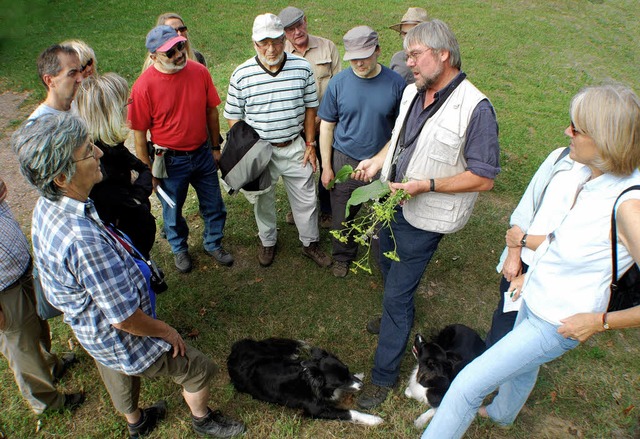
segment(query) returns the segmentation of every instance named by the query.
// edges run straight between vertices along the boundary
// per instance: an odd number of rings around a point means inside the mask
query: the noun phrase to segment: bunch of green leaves
[[[354,262],[351,271],[355,273],[362,270],[370,274],[372,273],[370,263],[371,243],[373,239],[378,239],[378,231],[384,228],[388,229],[394,244],[393,250],[383,252],[384,256],[395,261],[399,261],[396,241],[391,228],[391,223],[394,219],[396,207],[411,196],[402,189],[392,192],[388,184],[378,179],[369,184],[355,189],[347,202],[345,216],[349,216],[350,207],[362,204],[362,212],[353,219],[342,223],[343,229],[330,231],[333,237],[343,243],[347,243],[350,237],[366,250],[361,258]],[[339,171],[327,187],[331,188],[337,183],[344,183],[354,171],[353,166],[345,165]]]

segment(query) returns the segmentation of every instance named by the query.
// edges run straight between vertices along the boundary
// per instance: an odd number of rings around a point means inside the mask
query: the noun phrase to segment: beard
[[[156,58],[156,60],[160,65],[161,63],[162,68],[169,73],[174,73],[178,72],[183,69],[186,65],[187,63],[185,58],[183,63],[179,65],[174,63],[173,61],[167,62],[161,59]],[[182,55],[185,56],[186,58],[186,55]]]
[[[284,58],[284,50],[279,56],[277,60],[270,60],[265,57],[259,53],[258,52],[258,57],[261,63],[267,66],[271,67],[279,65],[283,60]]]
[[[436,71],[427,76],[420,74],[418,78],[416,79],[415,84],[417,89],[420,93],[424,92],[432,87],[438,80],[442,75],[444,68],[440,63]]]

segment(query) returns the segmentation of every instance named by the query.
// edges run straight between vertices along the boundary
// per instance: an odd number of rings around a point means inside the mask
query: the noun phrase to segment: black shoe
[[[378,335],[380,331],[381,320],[381,316],[376,316],[371,319],[367,322],[366,328],[367,332],[374,335]]]
[[[234,260],[233,256],[221,247],[213,251],[209,251],[205,250],[206,253],[211,256],[220,264],[226,266],[230,266],[233,264]]]
[[[82,392],[77,393],[65,394],[64,409],[72,411],[78,408],[85,400],[85,394]]]
[[[360,408],[367,410],[374,408],[378,406],[384,402],[387,398],[393,387],[380,386],[370,383],[365,385],[361,395],[357,398],[356,403]]]
[[[167,405],[164,400],[160,400],[148,408],[141,409],[141,417],[138,423],[133,425],[127,424],[129,434],[131,439],[137,439],[149,433],[155,429],[158,423],[166,417],[167,409]]]
[[[192,418],[192,426],[194,431],[201,436],[210,436],[220,438],[227,438],[245,433],[245,425],[241,422],[224,417],[220,411],[211,411],[210,408],[208,414],[204,417],[200,419]]]
[[[53,376],[55,381],[60,380],[71,367],[78,362],[78,361],[74,353],[67,353],[60,356],[61,361],[61,365],[55,370]]]

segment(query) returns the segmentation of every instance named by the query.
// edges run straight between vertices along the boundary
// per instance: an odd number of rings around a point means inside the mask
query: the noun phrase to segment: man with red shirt
[[[193,186],[197,194],[204,223],[204,251],[223,265],[230,266],[235,259],[223,249],[221,244],[226,216],[226,210],[221,195],[217,173],[216,163],[220,156],[218,106],[221,101],[207,68],[186,58],[185,39],[169,26],[164,25],[153,28],[147,36],[146,45],[154,64],[142,73],[132,88],[128,117],[134,132],[136,153],[139,159],[150,165],[150,160],[147,145],[147,131],[151,132],[151,141],[154,145],[156,160],[164,160],[167,173],[154,175],[154,187],[159,186],[167,196],[159,196],[163,209],[164,229],[173,253],[176,267],[180,272],[187,273],[192,269],[192,261],[187,249],[188,227],[182,212],[189,184]]]

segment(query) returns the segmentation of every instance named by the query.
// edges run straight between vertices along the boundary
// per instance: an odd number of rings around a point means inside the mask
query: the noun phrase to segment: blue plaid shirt
[[[19,225],[15,219],[6,201],[0,201],[0,292],[5,290],[23,276],[29,266],[31,258],[29,251],[29,244]]]
[[[92,357],[105,366],[129,375],[142,373],[165,352],[171,350],[171,345],[162,339],[135,335],[116,329],[113,325],[124,321],[139,308],[147,315],[152,315],[148,292],[145,279],[132,258],[122,246],[112,238],[102,224],[91,199],[85,203],[66,197],[58,201],[53,201],[40,197],[33,212],[32,235],[35,261],[47,299],[64,313],[64,321],[71,326],[78,340]]]

